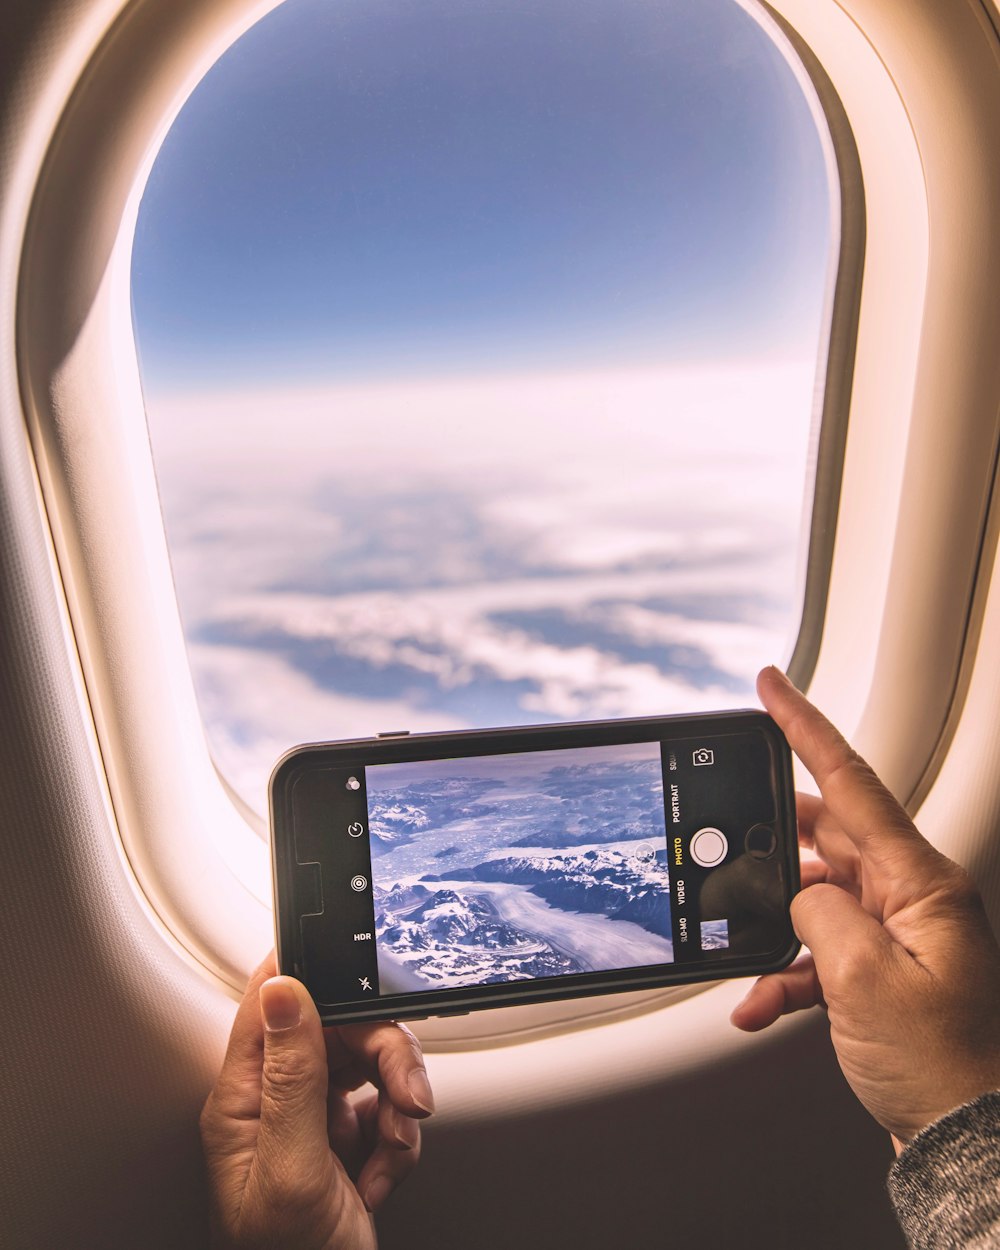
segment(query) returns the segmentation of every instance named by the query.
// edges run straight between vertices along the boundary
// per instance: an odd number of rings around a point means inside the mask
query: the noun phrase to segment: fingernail
[[[261,1009],[266,1029],[271,1032],[287,1030],[299,1025],[301,1018],[301,1006],[294,988],[288,981],[281,978],[275,978],[264,982],[260,989],[260,999]]]
[[[776,665],[770,665],[770,671],[783,683],[795,689],[794,684],[785,672]]]
[[[393,1113],[393,1131],[395,1139],[401,1148],[409,1150],[415,1147],[419,1139],[419,1127],[416,1121],[394,1108]]]
[[[435,1107],[434,1098],[426,1072],[422,1067],[409,1072],[407,1081],[410,1094],[413,1100],[418,1107],[428,1113],[432,1113]]]
[[[378,1175],[367,1185],[364,1195],[364,1201],[368,1210],[374,1212],[387,1197],[391,1189],[389,1178],[383,1175]]]

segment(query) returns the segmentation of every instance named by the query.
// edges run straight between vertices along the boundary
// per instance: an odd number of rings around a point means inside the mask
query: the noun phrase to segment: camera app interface
[[[773,949],[786,918],[781,863],[776,851],[773,763],[765,736],[753,732],[680,739],[315,770],[295,786],[297,861],[304,881],[300,922],[307,971],[320,1001],[333,1003],[672,964],[706,963]]]

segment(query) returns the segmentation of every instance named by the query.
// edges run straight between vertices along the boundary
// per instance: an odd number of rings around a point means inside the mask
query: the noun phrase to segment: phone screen
[[[322,1002],[345,1003],[543,980],[590,977],[615,970],[718,963],[774,950],[788,897],[777,846],[774,762],[766,735],[751,731],[723,734],[312,769],[295,782],[293,800],[298,865],[320,862],[322,903],[300,920],[310,986]]]

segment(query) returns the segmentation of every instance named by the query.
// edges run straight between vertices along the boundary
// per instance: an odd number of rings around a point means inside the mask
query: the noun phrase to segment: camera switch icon
[[[711,749],[703,748],[699,748],[694,750],[692,754],[693,764],[696,766],[709,766],[714,764],[714,753]]]

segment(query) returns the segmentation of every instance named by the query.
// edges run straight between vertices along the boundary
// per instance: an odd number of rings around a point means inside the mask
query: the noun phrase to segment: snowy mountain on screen
[[[396,885],[391,891],[376,891],[377,939],[380,949],[430,982],[445,984],[486,984],[580,972],[584,967],[540,938],[523,933],[501,920],[489,898],[462,894],[448,887],[433,891],[419,884],[409,888]]]
[[[429,829],[438,829],[453,823],[488,817],[495,809],[499,814],[500,804],[484,801],[485,792],[496,787],[491,781],[471,778],[458,777],[435,782],[417,782],[381,791],[370,780],[368,799],[371,851],[374,856],[387,850],[409,844],[417,835]]]
[[[593,847],[579,852],[568,851],[534,856],[503,856],[490,859],[463,873],[453,875],[477,881],[505,881],[525,886],[552,906],[566,911],[602,914],[613,919],[630,921],[659,936],[671,938],[669,877],[664,849],[647,859],[619,848]],[[433,880],[426,874],[423,880]]]

